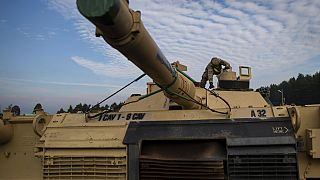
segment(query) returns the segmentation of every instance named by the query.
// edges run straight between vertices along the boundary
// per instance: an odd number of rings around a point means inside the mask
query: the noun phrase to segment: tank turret
[[[174,68],[170,64],[148,32],[145,28],[141,20],[141,12],[130,9],[127,1],[121,0],[77,0],[77,6],[81,14],[94,24],[96,27],[96,36],[102,36],[107,43],[120,52],[150,77],[154,80],[154,82],[164,90],[167,97],[187,109],[195,109],[200,107],[194,101],[200,102],[200,98],[195,96],[195,86],[193,82]]]

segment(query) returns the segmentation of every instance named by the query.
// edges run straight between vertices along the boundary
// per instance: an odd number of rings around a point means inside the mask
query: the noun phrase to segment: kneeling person
[[[224,66],[224,70],[229,69],[231,68],[230,64],[224,60],[220,59],[221,58],[214,57],[214,59],[213,57],[208,65],[207,65],[205,70],[202,76],[201,82],[200,83],[200,87],[204,88],[206,84],[206,83],[209,79],[210,86],[209,87],[210,89],[214,88],[213,81],[213,75],[219,75],[221,73],[222,67],[223,66]]]

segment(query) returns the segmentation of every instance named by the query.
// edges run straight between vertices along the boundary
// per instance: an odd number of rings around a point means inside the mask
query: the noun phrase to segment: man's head
[[[214,57],[210,60],[219,60],[219,58],[215,57]]]

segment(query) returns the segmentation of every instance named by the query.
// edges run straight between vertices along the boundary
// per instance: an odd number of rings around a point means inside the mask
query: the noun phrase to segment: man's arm
[[[231,66],[227,61],[220,59],[220,65],[226,66],[225,67],[224,69],[230,69],[231,67]]]

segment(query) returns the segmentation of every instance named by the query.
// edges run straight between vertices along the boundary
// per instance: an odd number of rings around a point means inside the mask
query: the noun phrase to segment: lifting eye
[[[299,129],[301,124],[301,119],[300,112],[296,107],[292,107],[288,109],[289,115],[290,115],[292,124],[295,131],[296,133]]]
[[[43,135],[46,125],[47,124],[45,119],[44,116],[45,115],[37,115],[34,119],[32,125],[34,131],[40,138]]]

